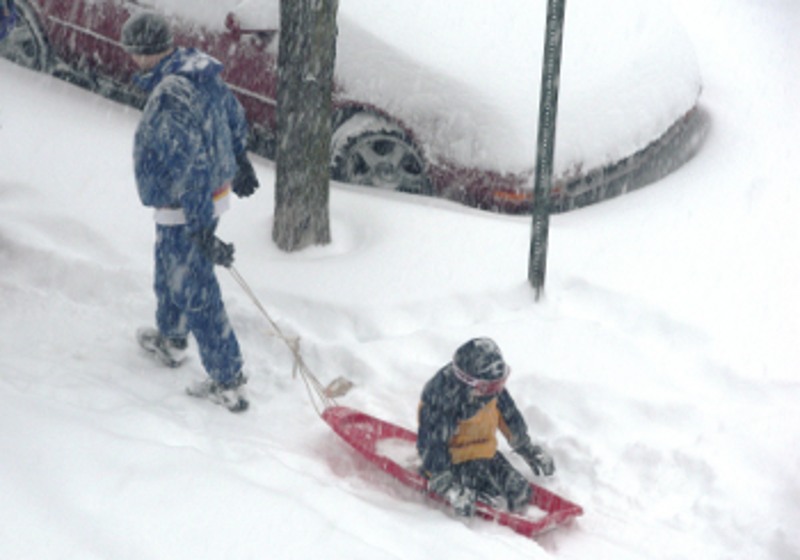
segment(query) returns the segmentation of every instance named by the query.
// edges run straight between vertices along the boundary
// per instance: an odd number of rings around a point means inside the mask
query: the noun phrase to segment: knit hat
[[[149,55],[162,53],[173,47],[173,38],[172,31],[168,22],[163,16],[155,12],[143,11],[131,16],[123,26],[121,36],[121,42],[126,52],[137,55]]]
[[[510,373],[510,369],[504,361],[499,348],[493,340],[488,338],[477,338],[469,341],[461,346],[456,352],[453,359],[453,369],[456,377],[477,392],[484,395],[490,395],[498,393],[502,390],[506,379]]]

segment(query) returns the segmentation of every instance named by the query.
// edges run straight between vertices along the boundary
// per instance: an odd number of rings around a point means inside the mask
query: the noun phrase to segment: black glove
[[[246,151],[236,157],[237,166],[238,166],[237,172],[232,181],[232,187],[235,194],[240,197],[246,197],[252,195],[259,186],[259,183],[252,165]]]
[[[191,236],[203,255],[213,263],[228,268],[233,264],[235,249],[233,243],[226,243],[220,240],[214,233],[214,227],[197,232]]]
[[[537,477],[541,475],[548,476],[554,475],[555,467],[552,457],[543,450],[540,446],[528,442],[515,449],[515,452],[519,454],[526,462]]]
[[[476,490],[467,487],[455,481],[451,471],[443,471],[432,476],[429,480],[428,489],[433,492],[444,498],[453,509],[456,515],[463,517],[473,517],[475,513],[477,494]]]

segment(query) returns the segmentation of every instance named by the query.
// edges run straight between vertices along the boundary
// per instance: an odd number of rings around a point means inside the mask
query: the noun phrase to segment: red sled
[[[419,464],[416,449],[416,434],[406,429],[358,411],[342,406],[332,406],[323,411],[322,417],[338,435],[371,462],[404,484],[441,502],[442,498],[429,492],[427,488],[427,480],[418,472]],[[476,516],[506,526],[527,537],[533,537],[565,524],[574,518],[583,514],[582,508],[576,504],[535,484],[531,484],[532,497],[526,514],[509,512],[480,501],[476,505]],[[532,508],[537,515],[531,513]]]

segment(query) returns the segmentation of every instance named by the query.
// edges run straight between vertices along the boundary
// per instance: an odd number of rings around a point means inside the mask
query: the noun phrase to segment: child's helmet
[[[496,394],[501,391],[510,372],[510,369],[505,362],[498,346],[491,338],[477,338],[469,341],[461,346],[456,352],[453,359],[453,368],[455,376],[462,382],[467,385],[480,395],[487,396]]]

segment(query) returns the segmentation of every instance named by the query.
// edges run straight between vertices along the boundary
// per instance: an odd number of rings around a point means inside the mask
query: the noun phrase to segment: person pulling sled
[[[510,371],[496,343],[488,338],[475,338],[458,348],[451,362],[439,370],[423,389],[418,414],[417,450],[422,461],[422,473],[428,480],[428,489],[444,498],[453,508],[457,515],[469,517],[474,516],[477,500],[495,503],[502,499],[510,511],[521,511],[531,500],[531,487],[527,480],[497,449],[496,433],[499,429],[516,453],[524,459],[535,475],[551,476],[555,471],[554,461],[542,447],[531,442],[526,423],[505,386]]]
[[[219,217],[229,204],[231,189],[237,196],[249,196],[259,185],[246,151],[247,125],[242,107],[221,78],[222,64],[196,49],[174,47],[171,28],[164,17],[154,12],[144,11],[133,14],[123,26],[121,40],[123,47],[141,69],[134,81],[149,94],[134,140],[134,167],[139,196],[143,205],[154,208],[156,225],[155,260],[156,328],[140,328],[136,335],[140,345],[167,366],[175,367],[181,364],[189,333],[194,336],[208,378],[187,388],[189,395],[210,399],[236,413],[248,408],[243,386],[246,381],[240,347],[227,315],[214,269],[215,264],[230,268],[233,262],[234,246],[220,240],[215,233]]]

